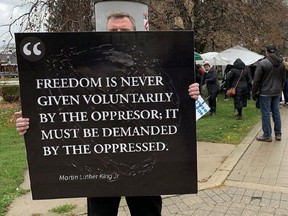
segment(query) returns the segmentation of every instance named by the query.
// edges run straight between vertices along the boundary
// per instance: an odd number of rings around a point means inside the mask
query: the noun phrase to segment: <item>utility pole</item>
[[[106,22],[108,15],[114,12],[123,12],[127,13],[133,17],[135,19],[137,32],[138,31],[148,31],[149,29],[148,16],[148,8],[149,0],[112,0],[91,0],[91,4],[92,3],[94,7],[94,11],[96,22],[96,31],[106,31]]]

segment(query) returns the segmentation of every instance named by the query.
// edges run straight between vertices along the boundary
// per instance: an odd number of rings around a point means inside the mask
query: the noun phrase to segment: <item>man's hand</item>
[[[192,98],[196,100],[198,99],[200,93],[199,89],[199,85],[198,83],[194,83],[190,85],[188,89],[189,94],[191,97]]]
[[[24,135],[27,131],[29,127],[29,118],[23,118],[22,115],[22,111],[18,111],[20,112],[15,112],[14,115],[16,115],[17,119],[16,120],[16,129],[20,135]]]

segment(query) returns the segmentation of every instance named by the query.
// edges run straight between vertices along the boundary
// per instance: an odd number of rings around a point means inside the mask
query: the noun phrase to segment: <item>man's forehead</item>
[[[110,31],[134,31],[133,24],[129,18],[127,17],[125,17],[119,18],[112,17],[108,20],[107,25],[107,30]]]
[[[115,18],[113,17],[109,19],[107,23],[109,26],[109,24],[112,25],[129,25],[133,26],[132,22],[131,21],[128,17],[119,18]]]

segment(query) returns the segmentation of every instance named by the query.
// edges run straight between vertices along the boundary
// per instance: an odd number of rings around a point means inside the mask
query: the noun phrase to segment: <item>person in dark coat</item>
[[[210,115],[212,115],[212,116],[216,114],[216,100],[220,86],[219,88],[218,76],[217,78],[217,72],[214,66],[212,65],[207,61],[203,63],[203,65],[205,69],[205,73],[202,76],[201,82],[201,86],[203,86],[205,84],[207,85],[208,95],[208,101],[210,109]]]
[[[285,65],[283,63],[283,59],[276,54],[277,49],[274,44],[271,44],[266,47],[266,58],[260,61],[256,69],[253,81],[252,90],[252,96],[253,100],[259,100],[261,115],[263,135],[255,137],[257,141],[268,142],[272,142],[272,131],[274,129],[275,136],[275,140],[281,141],[282,131],[281,114],[279,108],[279,102],[284,86],[286,73],[285,69]],[[272,130],[271,122],[271,112],[274,124],[274,128]]]
[[[220,90],[224,92],[224,101],[227,101],[228,100],[228,96],[226,94],[228,89],[227,88],[227,76],[229,72],[230,72],[233,67],[233,65],[229,64],[228,64],[225,69],[224,74],[223,81],[221,85]]]
[[[283,63],[285,67],[286,74],[285,81],[283,89],[284,102],[283,104],[284,106],[288,106],[288,62],[284,61]]]
[[[236,59],[233,65],[233,69],[231,71],[227,76],[227,83],[228,89],[237,85],[236,89],[236,93],[233,97],[234,101],[234,108],[237,109],[237,114],[236,118],[239,120],[243,119],[242,118],[242,109],[247,106],[248,95],[249,89],[249,85],[251,85],[252,81],[250,71],[245,65],[243,61],[240,58]],[[238,81],[238,86],[237,84]]]

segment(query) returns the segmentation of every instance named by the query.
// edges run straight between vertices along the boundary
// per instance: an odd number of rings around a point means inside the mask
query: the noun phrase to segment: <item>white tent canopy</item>
[[[241,46],[237,45],[237,46],[230,48],[219,53],[219,56],[230,64],[234,65],[233,64],[237,58],[240,58],[247,66],[251,65],[255,63],[259,60],[263,58],[264,56],[257,53],[249,50]]]
[[[221,57],[218,52],[206,52],[208,53],[201,54],[201,56],[203,60],[200,61],[202,62],[198,62],[202,64],[203,62],[208,61],[213,65],[225,65],[229,64],[227,60],[226,62],[226,59],[222,58]]]

